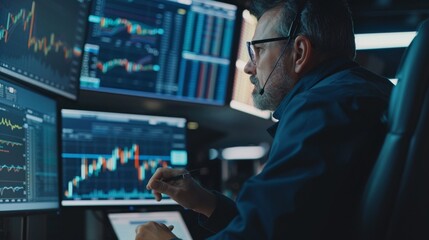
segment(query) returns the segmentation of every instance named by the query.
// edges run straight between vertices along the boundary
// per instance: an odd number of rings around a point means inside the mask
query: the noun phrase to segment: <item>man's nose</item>
[[[247,74],[252,75],[256,75],[256,66],[252,61],[248,60],[244,68],[244,72]]]

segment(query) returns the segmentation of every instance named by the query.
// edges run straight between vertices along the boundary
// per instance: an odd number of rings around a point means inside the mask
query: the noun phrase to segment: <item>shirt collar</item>
[[[358,64],[348,59],[342,58],[338,58],[336,59],[327,61],[321,65],[312,70],[298,81],[289,94],[286,95],[277,108],[273,114],[273,117],[279,120],[283,112],[286,108],[288,104],[292,99],[296,95],[310,89],[314,86],[319,82],[331,75],[335,73],[343,70],[349,68],[358,66]]]

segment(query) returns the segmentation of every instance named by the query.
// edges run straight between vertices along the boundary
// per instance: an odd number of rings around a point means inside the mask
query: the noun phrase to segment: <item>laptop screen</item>
[[[168,226],[173,224],[174,228],[172,231],[178,238],[185,240],[192,240],[190,233],[181,215],[178,211],[163,211],[161,212],[144,212],[134,213],[136,212],[128,213],[109,213],[108,218],[118,239],[123,240],[135,239],[136,232],[135,231],[139,225],[144,224],[148,222],[153,221],[164,224]]]

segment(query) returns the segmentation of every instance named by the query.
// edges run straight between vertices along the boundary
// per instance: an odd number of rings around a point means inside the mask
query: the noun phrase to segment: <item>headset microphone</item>
[[[265,87],[272,74],[277,66],[280,60],[285,52],[286,49],[288,44],[289,44],[290,40],[287,42],[289,43],[284,46],[281,54],[278,58],[274,66],[263,86],[259,92],[260,95],[263,95],[265,90]]]
[[[266,84],[269,78],[267,78],[267,80],[261,89],[259,93],[261,95],[263,95],[265,87]]]

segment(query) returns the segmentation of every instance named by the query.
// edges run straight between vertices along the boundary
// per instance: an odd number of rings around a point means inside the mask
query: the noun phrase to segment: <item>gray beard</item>
[[[259,91],[252,93],[252,96],[255,107],[261,110],[267,110],[274,111],[277,107],[278,104],[275,104],[271,95],[272,94],[266,91],[261,95],[260,92],[259,94],[260,89],[257,90]]]
[[[262,95],[260,94],[261,86],[260,87],[258,79],[254,76],[251,77],[251,82],[255,84],[257,91],[252,93],[253,102],[255,107],[261,110],[266,110],[275,111],[280,103],[286,95],[290,92],[293,87],[292,79],[285,73],[281,74],[286,76],[282,78],[281,82],[271,82],[272,85],[266,87],[264,92]],[[272,77],[277,78],[279,77],[274,75]],[[271,79],[270,81],[276,80],[275,79]]]
[[[253,102],[255,107],[261,110],[267,110],[274,111],[277,106],[273,100],[274,100],[272,94],[268,91],[264,91],[264,92],[261,96],[260,92],[262,88],[259,84],[259,80],[254,76],[251,76],[251,82],[254,83],[257,91],[252,93]]]

